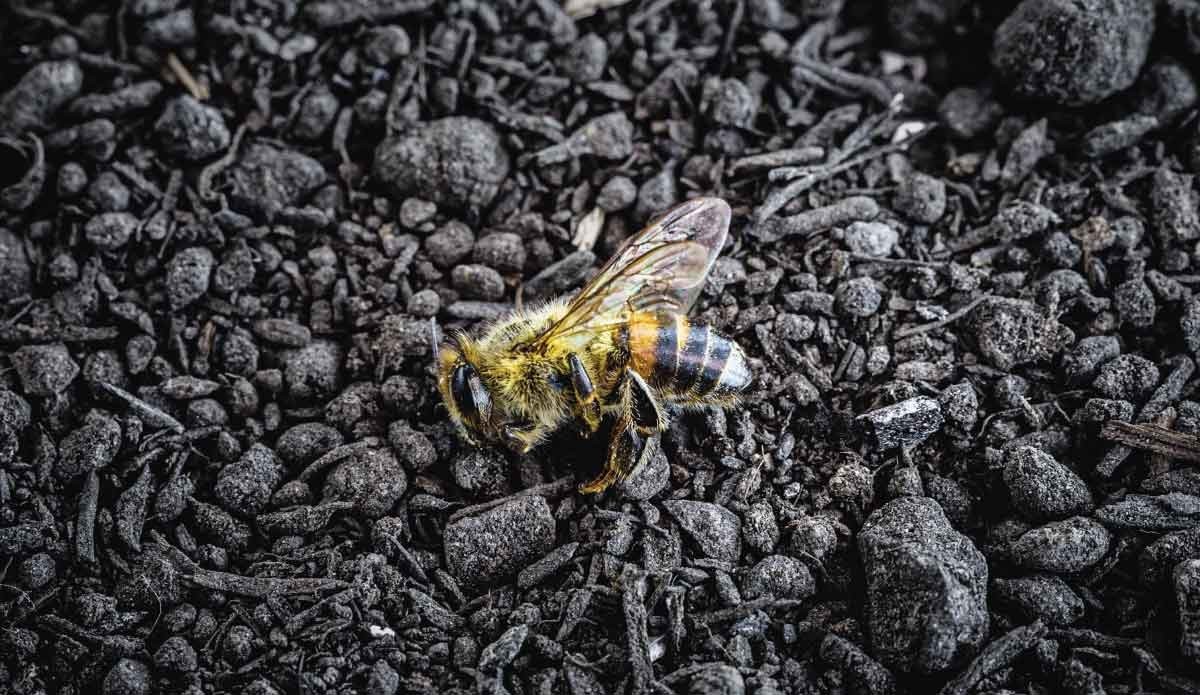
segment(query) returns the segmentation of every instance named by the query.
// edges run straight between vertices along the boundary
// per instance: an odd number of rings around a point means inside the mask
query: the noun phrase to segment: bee
[[[437,348],[437,386],[450,416],[469,443],[501,445],[519,454],[525,454],[572,421],[586,434],[595,434],[605,418],[612,418],[611,439],[602,472],[578,488],[584,493],[599,493],[634,471],[648,448],[645,441],[667,428],[666,403],[691,408],[734,405],[753,378],[744,352],[733,340],[687,318],[727,237],[732,212],[726,202],[716,198],[695,198],[670,210],[627,241],[605,266],[569,302],[561,298],[535,308],[521,309],[474,335],[459,332]]]

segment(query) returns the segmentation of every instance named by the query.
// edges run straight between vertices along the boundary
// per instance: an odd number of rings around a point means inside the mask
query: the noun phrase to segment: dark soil
[[[0,11],[0,693],[40,693],[669,693],[755,694],[1200,693],[1200,207],[1196,66],[1200,53],[1200,3],[1190,0],[783,2],[779,0],[122,0],[11,0]],[[602,460],[608,440],[566,433],[525,458],[460,442],[434,390],[433,331],[469,328],[526,304],[574,290],[650,217],[694,195],[718,195],[734,206],[733,230],[694,316],[736,339],[751,357],[756,378],[743,403],[727,411],[678,412],[640,471],[599,498],[574,492]]]

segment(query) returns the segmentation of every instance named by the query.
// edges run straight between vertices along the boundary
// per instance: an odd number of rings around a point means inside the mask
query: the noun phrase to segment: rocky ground
[[[1200,693],[1200,407],[1194,361],[1200,348],[1200,220],[1194,176],[1200,167],[1195,65],[1200,57],[1200,3],[1195,0],[892,0],[876,3],[829,0],[365,0],[12,0],[0,12],[0,559],[0,691],[11,693],[623,693],[1068,693]],[[433,390],[429,319],[451,331],[573,289],[652,215],[694,194],[723,196],[735,209],[731,238],[696,313],[746,348],[756,379],[744,404],[727,412],[680,413],[638,474],[600,498],[576,495],[606,446],[569,433],[524,459],[463,446]]]

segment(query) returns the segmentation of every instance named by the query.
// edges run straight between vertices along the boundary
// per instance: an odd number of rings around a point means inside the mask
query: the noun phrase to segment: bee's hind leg
[[[632,422],[637,428],[639,433],[644,436],[650,436],[664,431],[667,425],[665,415],[658,399],[644,379],[635,371],[631,369],[626,369],[626,378],[628,389],[629,406]]]
[[[647,439],[638,433],[638,427],[631,421],[628,411],[619,415],[614,424],[609,449],[603,469],[596,478],[579,486],[579,492],[586,494],[593,494],[602,492],[628,475],[635,469],[639,460],[646,449]]]
[[[585,424],[588,433],[596,433],[601,423],[601,403],[590,376],[578,355],[571,353],[568,357],[573,389],[580,408],[582,419]]]

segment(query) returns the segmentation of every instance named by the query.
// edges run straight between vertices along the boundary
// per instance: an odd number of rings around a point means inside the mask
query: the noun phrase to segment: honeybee
[[[614,417],[608,453],[600,475],[578,487],[582,493],[599,493],[632,472],[648,449],[645,441],[668,427],[664,403],[694,408],[733,405],[752,380],[746,356],[734,341],[687,318],[727,237],[731,214],[728,204],[717,198],[696,198],[671,209],[629,240],[572,300],[557,299],[539,307],[519,310],[473,336],[460,332],[438,347],[437,384],[448,413],[468,442],[497,444],[524,455],[561,427],[577,421],[585,434],[595,434],[605,417]]]

